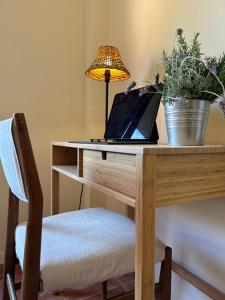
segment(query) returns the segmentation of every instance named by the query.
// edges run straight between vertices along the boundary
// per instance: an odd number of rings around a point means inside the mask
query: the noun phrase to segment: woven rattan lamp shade
[[[110,81],[116,81],[125,80],[129,78],[130,77],[130,73],[129,72],[124,65],[121,58],[118,48],[111,46],[101,46],[98,51],[97,57],[92,64],[85,73],[90,78],[102,81],[105,81],[105,72],[106,70],[110,70]]]

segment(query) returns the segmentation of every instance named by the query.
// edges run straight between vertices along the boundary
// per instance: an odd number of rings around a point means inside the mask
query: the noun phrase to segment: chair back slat
[[[10,188],[9,206],[7,235],[6,242],[6,252],[12,253],[5,258],[5,266],[6,273],[14,274],[11,266],[15,253],[14,236],[15,238],[15,228],[18,222],[16,213],[10,211],[11,208],[17,212],[18,206],[18,200],[26,201],[28,205],[28,209],[26,233],[25,241],[22,279],[21,292],[21,300],[25,300],[29,299],[38,300],[38,293],[40,269],[40,260],[41,238],[42,224],[43,196],[39,178],[31,144],[25,118],[23,113],[16,113],[13,118],[4,121],[0,121],[0,157],[8,184]],[[7,293],[7,286],[5,279],[4,284],[3,293]]]
[[[25,117],[23,113],[16,113],[14,116],[14,120],[12,129],[13,133],[14,143],[16,148],[21,174],[23,179],[24,187],[31,209],[34,207],[38,207],[38,210],[41,206],[40,202],[43,202],[43,198],[41,186],[37,169],[34,156],[32,147],[26,122]],[[37,201],[39,203],[33,203]]]
[[[0,158],[6,179],[10,188],[14,195],[19,199],[26,202],[29,200],[26,195],[24,186],[19,162],[15,145],[13,136],[12,127],[14,118],[11,118],[0,122]]]

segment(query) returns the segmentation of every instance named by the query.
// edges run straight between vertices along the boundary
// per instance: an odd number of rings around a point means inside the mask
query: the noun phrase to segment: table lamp
[[[120,53],[118,48],[111,46],[100,46],[98,52],[97,56],[92,64],[85,73],[89,77],[97,80],[106,82],[106,88],[105,111],[105,129],[107,124],[108,118],[108,104],[109,82],[112,81],[116,81],[125,80],[129,78],[130,74],[124,65],[121,59]]]

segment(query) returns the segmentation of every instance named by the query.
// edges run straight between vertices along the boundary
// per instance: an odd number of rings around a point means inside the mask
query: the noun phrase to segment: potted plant
[[[168,138],[168,144],[173,146],[190,145],[203,145],[210,107],[211,104],[216,101],[219,105],[225,118],[225,90],[224,86],[225,82],[225,53],[220,58],[212,57],[204,57],[201,51],[201,45],[199,41],[199,33],[195,33],[190,45],[183,36],[183,30],[178,28],[172,51],[170,55],[163,51],[163,67],[165,72],[163,82],[163,90],[158,90],[162,95],[162,102],[164,104]],[[149,92],[147,84],[141,91],[140,96],[145,93]],[[127,92],[137,84],[134,80],[129,86],[126,91]],[[156,87],[159,86],[159,76],[157,73],[156,78]]]
[[[168,138],[168,144],[173,146],[182,145],[203,145],[210,107],[213,102],[217,100],[224,115],[224,103],[225,91],[224,87],[225,79],[225,53],[218,59],[215,57],[203,57],[199,40],[199,33],[195,34],[189,46],[182,34],[182,30],[178,28],[174,46],[171,55],[167,55],[163,50],[163,63],[165,70],[165,74],[163,82],[164,86],[162,91],[164,104]]]

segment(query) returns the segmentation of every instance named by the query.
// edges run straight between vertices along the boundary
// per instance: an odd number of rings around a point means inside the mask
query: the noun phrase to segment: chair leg
[[[161,265],[159,280],[158,288],[159,290],[160,300],[171,300],[171,289],[172,261],[172,250],[168,245],[165,249],[165,258]],[[106,281],[102,283],[102,300],[107,300],[107,281]],[[127,297],[131,299],[132,294]],[[133,293],[133,297],[132,300],[134,298],[134,294]],[[120,298],[124,297],[124,295]]]
[[[102,282],[102,300],[107,300],[107,281],[103,281],[105,282]]]
[[[18,223],[18,219],[19,207],[18,199],[10,192],[9,197],[8,215],[7,234],[6,240],[5,255],[4,263],[3,278],[3,293],[2,300],[8,300],[10,299],[8,291],[7,282],[7,273],[8,275],[9,273],[14,281],[15,270],[17,259],[16,260],[15,247],[15,230]]]
[[[160,294],[161,296],[161,300],[171,300],[171,284],[172,266],[172,250],[170,247],[166,247],[165,252],[165,258],[163,262],[161,264],[161,268],[160,272],[159,281],[161,288]]]

